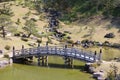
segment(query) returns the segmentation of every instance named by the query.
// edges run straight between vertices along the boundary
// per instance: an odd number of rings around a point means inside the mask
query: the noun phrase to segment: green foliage
[[[44,7],[46,8],[50,8],[61,11],[63,13],[63,17],[62,15],[61,20],[67,22],[65,21],[69,21],[71,22],[78,19],[79,18],[87,18],[94,15],[98,14],[102,14],[108,17],[111,16],[120,17],[120,13],[119,15],[120,9],[120,0],[49,0],[44,2]]]
[[[0,26],[6,26],[10,24],[11,22],[10,16],[3,14],[1,14],[0,17]]]
[[[41,43],[43,41],[41,39],[37,39],[37,43]]]
[[[12,16],[13,14],[12,9],[11,9],[9,4],[7,3],[3,3],[5,4],[1,4],[0,9],[0,14],[1,14]]]
[[[75,42],[73,40],[69,40],[68,38],[67,43],[72,44]]]
[[[11,27],[12,22],[10,18],[10,16],[3,14],[1,14],[0,17],[0,25],[1,29],[0,30],[2,30],[2,34],[5,39],[5,34],[6,36],[5,32],[6,30],[9,31],[14,31],[15,27],[14,29],[12,25]]]
[[[27,42],[29,40],[27,38],[23,38],[22,36],[21,40]]]
[[[36,35],[37,33],[36,26],[35,28],[36,25],[34,21],[32,20],[27,20],[25,24],[25,27],[23,28],[26,32],[27,30],[28,36],[29,38],[31,34]]]
[[[17,31],[14,33],[14,36],[21,36],[21,33]]]
[[[49,40],[47,42],[52,44],[52,40],[48,37],[47,39]]]
[[[21,24],[20,18],[18,18],[16,24],[19,25],[20,25],[20,22]]]
[[[6,45],[5,48],[6,50],[10,50],[11,47],[8,45]]]
[[[4,58],[9,58],[9,55],[8,54],[4,54]]]
[[[114,64],[112,63],[110,66],[111,69],[110,70],[108,73],[108,80],[118,80],[116,79],[118,71],[118,67]]]

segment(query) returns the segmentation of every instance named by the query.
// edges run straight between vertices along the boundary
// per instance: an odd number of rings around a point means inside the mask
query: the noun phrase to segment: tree
[[[11,9],[10,6],[10,4],[6,3],[2,4],[0,6],[0,14],[3,14],[11,16],[14,14]]]
[[[24,30],[27,31],[28,35],[28,39],[32,34],[35,35],[36,35],[37,31],[35,26],[36,26],[35,22],[32,20],[27,20],[25,24]]]
[[[119,80],[118,68],[115,64],[111,64],[110,67],[110,71],[108,73],[108,78],[106,79],[111,80]]]
[[[5,38],[6,32],[5,32],[10,26],[12,22],[10,18],[10,16],[2,14],[0,16],[0,25],[2,32],[3,38]]]

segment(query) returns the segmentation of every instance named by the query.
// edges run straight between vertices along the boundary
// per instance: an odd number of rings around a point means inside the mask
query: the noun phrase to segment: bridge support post
[[[13,63],[15,60],[14,56],[15,58],[15,47],[13,45],[13,53],[12,58],[13,62],[12,60]]]
[[[22,54],[24,54],[24,45],[22,45]]]
[[[38,59],[38,65],[41,66],[39,65],[44,66],[48,66],[48,56],[39,56]]]
[[[15,47],[13,45],[13,58],[15,55]]]
[[[100,49],[99,57],[99,61],[102,61],[102,49]]]
[[[38,66],[40,66],[40,56],[38,56]]]
[[[65,66],[67,66],[71,68],[74,68],[73,61],[73,59],[69,57],[65,57],[64,60],[65,60],[64,64],[65,62]]]
[[[74,68],[73,61],[72,57],[70,60],[70,67],[73,68]]]
[[[45,66],[48,66],[48,56],[44,56],[44,62]]]

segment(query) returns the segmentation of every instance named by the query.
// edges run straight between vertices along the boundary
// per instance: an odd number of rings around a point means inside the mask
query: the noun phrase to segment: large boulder
[[[114,38],[115,37],[114,33],[109,33],[104,36],[106,38]]]

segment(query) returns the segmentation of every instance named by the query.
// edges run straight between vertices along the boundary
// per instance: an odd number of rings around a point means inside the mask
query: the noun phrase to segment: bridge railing
[[[67,48],[52,46],[42,46],[44,47],[40,46],[39,47],[33,48],[25,48],[27,49],[22,48],[21,50],[15,50],[14,53],[14,57],[26,56],[27,54],[27,56],[34,55],[55,55],[66,56],[78,59],[82,59],[87,61],[91,60],[89,61],[94,61],[99,59],[99,55],[96,54],[96,55],[92,52],[83,51],[82,49],[71,48]]]

